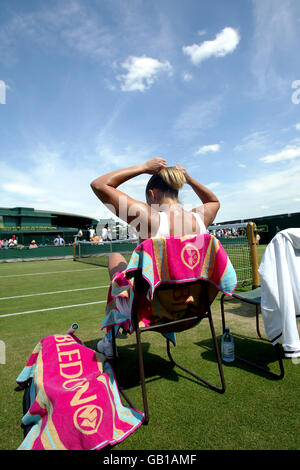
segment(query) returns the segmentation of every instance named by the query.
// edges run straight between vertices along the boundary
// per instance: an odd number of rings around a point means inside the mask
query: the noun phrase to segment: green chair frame
[[[234,293],[231,297],[239,301],[255,306],[256,326],[256,331],[259,338],[264,341],[271,343],[269,340],[261,335],[259,323],[259,316],[261,312],[261,287],[257,287],[251,290],[243,292]],[[284,376],[284,367],[283,365],[281,348],[278,342],[274,347],[276,358],[278,362],[279,370],[279,375],[262,366],[254,362],[237,355],[234,357],[239,361],[258,370],[263,372],[269,376],[276,379],[282,379]],[[225,295],[223,294],[220,300],[221,306],[222,328],[224,334],[226,322],[225,317],[225,310],[224,306],[225,302]]]

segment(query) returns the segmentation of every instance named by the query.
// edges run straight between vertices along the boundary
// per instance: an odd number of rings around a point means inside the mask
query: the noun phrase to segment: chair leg
[[[214,347],[217,359],[218,366],[220,378],[221,379],[222,387],[223,388],[219,389],[220,393],[224,393],[226,388],[224,375],[223,370],[221,357],[217,340],[216,336],[213,322],[211,312],[209,309],[209,319],[210,327],[212,335]]]
[[[265,341],[269,341],[269,340],[261,335],[260,330],[259,322],[260,306],[258,305],[256,305],[256,328],[257,334],[259,338]]]
[[[143,424],[148,424],[149,420],[149,413],[147,397],[144,368],[143,356],[141,338],[141,333],[138,327],[136,330],[137,348],[138,359],[140,376],[142,392],[143,403],[145,418],[143,422]]]
[[[222,326],[222,330],[224,334],[225,331],[225,317],[224,306],[224,302],[225,294],[222,294],[220,302],[221,302],[221,310]]]
[[[261,332],[260,334],[259,318],[259,307],[260,306],[256,305],[256,328],[257,334],[262,340]]]
[[[259,321],[260,310],[260,306],[259,305],[255,305],[256,309],[256,331],[259,338],[266,341],[270,341],[269,340],[261,335]],[[221,312],[222,324],[222,328],[223,334],[225,331],[225,319],[224,302],[225,294],[222,294],[220,302],[221,302]]]
[[[171,340],[167,339],[167,353],[171,363],[175,365],[198,380],[206,384],[210,388],[219,393],[224,393],[226,388],[221,359],[219,351],[218,343],[216,337],[212,319],[211,314],[208,314],[211,332],[215,351],[217,359],[219,373],[221,381],[222,387],[218,387],[197,374],[181,365],[174,360],[171,354],[170,347],[170,341]]]
[[[113,361],[115,362],[117,358],[116,340],[115,335],[115,329],[116,328],[112,327],[112,339],[113,355]]]
[[[118,373],[117,369],[118,367],[116,343],[115,331],[113,327],[112,332],[112,337],[113,353],[113,357],[112,361],[114,370],[115,371],[116,381],[117,379]],[[136,409],[136,407],[125,392],[124,391],[123,387],[117,382],[118,388],[120,393],[124,398],[131,408]]]
[[[234,356],[237,360],[265,373],[271,377],[277,379],[282,379],[284,376],[284,370],[280,348],[278,342],[275,346],[275,352],[279,367],[281,373],[277,374],[272,372],[268,369],[248,360],[236,355]],[[259,338],[265,341],[270,342],[267,338],[262,337],[260,332],[259,325],[259,307],[260,306],[256,305],[256,330]],[[224,303],[224,299],[225,295],[223,294],[221,297],[221,306],[222,328],[224,334],[225,328],[225,318]]]

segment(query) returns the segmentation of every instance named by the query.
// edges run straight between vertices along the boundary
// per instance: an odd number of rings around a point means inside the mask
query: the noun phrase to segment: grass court
[[[270,379],[263,374],[237,362],[223,365],[227,389],[222,396],[169,365],[163,336],[153,333],[144,333],[145,367],[150,416],[149,424],[141,427],[113,449],[116,450],[212,450],[227,449],[240,450],[299,449],[300,442],[299,423],[299,405],[300,365],[284,358],[285,377],[281,380]],[[106,268],[64,259],[60,260],[4,263],[0,263],[0,338],[5,344],[5,364],[0,364],[0,431],[1,436],[0,449],[12,450],[17,448],[24,438],[21,426],[23,393],[16,391],[15,380],[25,365],[34,347],[43,337],[53,334],[64,334],[73,322],[79,323],[78,337],[89,347],[95,348],[97,341],[105,334],[99,330],[104,314],[109,278]],[[240,354],[260,361],[275,372],[278,368],[272,346],[258,339],[256,335],[254,311],[249,307],[228,300],[227,321],[235,337],[236,349]],[[208,322],[204,320],[199,326],[177,336],[178,345],[174,353],[174,359],[178,355],[186,366],[197,371],[209,380],[218,381],[217,365],[211,343]],[[118,338],[119,361],[128,394],[138,409],[143,409],[134,344],[135,336]],[[212,306],[217,338],[221,341],[221,325],[219,295]],[[259,247],[259,258],[263,252],[263,247]]]

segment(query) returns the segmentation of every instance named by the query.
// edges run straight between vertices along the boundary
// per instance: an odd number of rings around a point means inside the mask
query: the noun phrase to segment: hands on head
[[[167,163],[165,159],[161,157],[156,157],[146,161],[144,165],[145,165],[145,173],[151,174],[155,174],[157,173],[164,168],[167,168]],[[179,164],[175,164],[175,168],[183,172],[184,176],[187,177],[188,175],[186,169]]]
[[[151,207],[149,210],[149,205],[135,199],[118,189],[119,186],[129,180],[144,173],[152,175],[146,187],[146,193],[150,182],[156,175],[161,177],[171,188],[180,189],[185,182],[190,186],[202,202],[201,210],[204,209],[204,222],[207,227],[212,223],[220,206],[220,202],[214,193],[190,175],[182,165],[178,164],[172,167],[168,167],[166,159],[159,157],[147,160],[146,162],[129,167],[116,170],[95,179],[91,184],[91,186],[96,195],[104,204],[108,204],[112,211],[123,220],[130,224],[132,220],[139,214],[142,219],[149,220],[152,216]],[[185,178],[179,178],[176,175],[176,185],[170,184],[167,179],[174,182],[174,172],[171,172],[174,168],[181,171]],[[121,209],[121,201],[125,201],[126,210]],[[162,170],[166,170],[162,176],[157,174]],[[197,213],[198,207],[191,210]],[[181,179],[185,180],[178,184]],[[155,186],[152,180],[152,182],[153,189]],[[169,191],[169,186],[165,189]]]
[[[145,167],[145,173],[151,174],[155,174],[159,172],[162,169],[167,167],[167,164],[165,159],[160,157],[156,157],[149,160],[148,160],[144,163]]]

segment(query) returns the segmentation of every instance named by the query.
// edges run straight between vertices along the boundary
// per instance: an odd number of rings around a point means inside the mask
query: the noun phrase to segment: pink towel
[[[219,290],[229,296],[234,292],[237,282],[236,274],[228,257],[220,242],[213,235],[207,234],[191,235],[180,237],[160,237],[148,239],[142,243],[134,250],[126,270],[115,275],[112,281],[108,294],[106,309],[106,316],[102,324],[102,329],[106,327],[109,332],[113,325],[117,331],[121,325],[128,331],[132,332],[133,328],[131,320],[131,313],[134,295],[134,283],[133,274],[139,270],[149,286],[149,301],[153,300],[157,286],[164,283],[182,284],[182,291],[181,296],[185,296],[186,302],[192,299],[196,306],[197,301],[189,290],[184,293],[184,283],[200,280],[208,281],[210,285],[210,296],[211,302]],[[174,301],[166,299],[162,302],[152,302],[151,308],[149,302],[144,301],[144,318],[140,315],[140,319],[145,326],[154,321],[155,317],[161,319],[170,316],[175,311],[171,312]],[[168,314],[166,305],[170,306]],[[164,297],[163,293],[160,297]]]
[[[109,363],[105,361],[102,355],[85,346],[73,335],[53,335],[42,339],[32,353],[25,367],[16,381],[21,387],[28,379],[33,378],[30,390],[31,396],[31,406],[22,421],[24,425],[33,425],[31,429],[19,447],[20,450],[87,450],[100,449],[109,444],[115,444],[123,440],[131,433],[140,426],[144,418],[143,413],[123,406],[121,402],[113,371]]]

